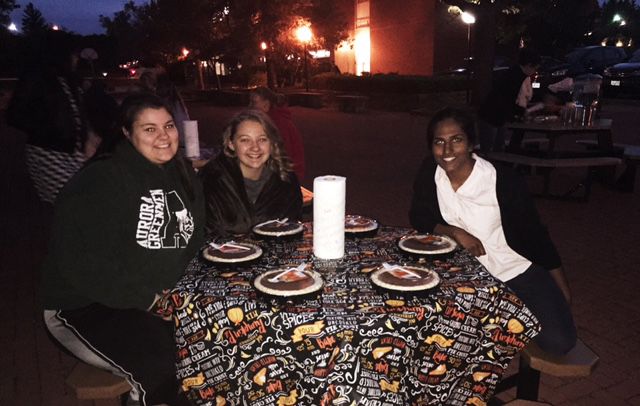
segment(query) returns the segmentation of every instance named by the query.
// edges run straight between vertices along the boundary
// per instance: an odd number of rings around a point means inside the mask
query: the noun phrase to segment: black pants
[[[176,376],[174,331],[172,323],[163,320],[145,311],[133,309],[113,309],[97,303],[80,309],[55,311],[45,311],[45,322],[52,335],[66,348],[83,361],[126,378],[132,386],[133,399],[137,394],[141,405],[152,405],[164,403],[175,405],[188,404],[184,398],[178,395],[178,384]]]
[[[510,280],[505,282],[525,304],[538,319],[542,327],[542,331],[534,340],[540,348],[550,353],[560,355],[566,353],[576,345],[577,334],[570,308],[561,291],[547,270],[534,264],[529,267],[525,272]]]

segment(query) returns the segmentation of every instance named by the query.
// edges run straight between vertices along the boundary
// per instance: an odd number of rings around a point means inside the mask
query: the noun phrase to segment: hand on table
[[[164,289],[160,294],[156,294],[154,301],[148,310],[153,314],[167,321],[171,320],[174,310],[174,304],[171,298],[170,290]]]

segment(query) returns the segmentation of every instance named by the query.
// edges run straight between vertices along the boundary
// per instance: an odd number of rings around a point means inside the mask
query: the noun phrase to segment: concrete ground
[[[640,184],[634,193],[621,193],[596,184],[588,203],[545,200],[537,200],[538,208],[560,251],[573,292],[573,309],[581,339],[600,355],[600,364],[589,378],[565,379],[542,376],[541,399],[556,405],[640,405],[640,301],[638,275],[640,260]],[[76,362],[49,341],[42,324],[38,302],[38,266],[45,252],[50,212],[38,204],[28,182],[22,159],[24,136],[8,128],[0,116],[0,316],[0,405],[14,406],[57,405],[81,405],[65,387],[64,379]],[[295,107],[291,110],[304,138],[307,157],[307,176],[303,183],[311,188],[314,176],[333,174],[347,176],[347,212],[374,217],[384,224],[408,225],[407,215],[413,176],[427,148],[424,139],[427,117],[407,114],[372,111],[359,115],[341,113],[330,107],[317,110]],[[605,103],[602,116],[614,118],[614,141],[640,145],[640,108],[636,103]],[[190,108],[191,117],[199,120],[201,139],[210,146],[218,144],[220,131],[224,123],[237,109],[211,107],[204,103],[191,103]],[[579,181],[581,173],[567,170],[553,174],[557,188],[567,188]],[[513,397],[512,391],[499,396],[505,400]],[[539,187],[538,179],[531,179],[531,188]]]

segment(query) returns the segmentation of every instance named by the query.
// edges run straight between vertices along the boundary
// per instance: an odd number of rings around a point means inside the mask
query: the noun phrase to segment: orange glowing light
[[[296,36],[299,41],[303,43],[309,43],[311,40],[313,35],[311,30],[309,26],[303,25],[305,26],[301,26],[296,29]]]

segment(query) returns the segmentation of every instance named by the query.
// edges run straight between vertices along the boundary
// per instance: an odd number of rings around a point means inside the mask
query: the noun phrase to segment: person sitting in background
[[[299,184],[295,175],[291,170],[291,164],[284,151],[281,138],[275,126],[266,114],[257,110],[246,110],[233,117],[223,132],[223,153],[203,167],[199,173],[203,183],[206,206],[206,226],[209,233],[219,236],[249,233],[253,225],[269,220],[278,218],[299,219],[302,211],[302,198]]]
[[[417,231],[449,235],[479,260],[491,274],[511,288],[541,322],[542,331],[535,340],[543,350],[556,354],[565,354],[576,344],[576,331],[569,306],[570,292],[566,282],[558,253],[539,217],[534,204],[522,180],[511,169],[496,166],[472,153],[475,137],[474,121],[472,116],[464,111],[452,108],[446,108],[433,115],[427,130],[428,147],[433,155],[425,159],[415,180],[409,220]]]
[[[298,178],[299,183],[304,181],[305,170],[304,147],[302,138],[292,119],[290,110],[284,104],[284,96],[280,95],[265,87],[258,87],[251,93],[250,100],[250,107],[267,113],[278,129],[283,142],[286,153],[291,159],[294,171]]]
[[[155,95],[139,94],[124,99],[120,111],[120,121],[124,135],[112,153],[94,157],[63,189],[56,203],[53,228],[48,254],[42,267],[42,284],[45,325],[54,338],[82,361],[126,378],[133,388],[129,397],[143,405],[168,404],[172,405],[189,404],[178,393],[175,364],[175,345],[173,323],[160,317],[167,317],[167,309],[159,307],[159,303],[168,303],[166,291],[174,286],[203,242],[204,207],[201,187],[190,166],[178,154],[178,134],[168,107]]]
[[[123,136],[117,127],[119,106],[115,99],[107,93],[103,82],[95,80],[90,85],[84,93],[84,110],[86,115],[88,136],[85,145],[85,155],[90,157],[95,155],[99,155],[102,151],[112,151],[116,144]]]
[[[27,136],[25,151],[26,165],[30,177],[41,201],[52,205],[60,190],[73,175],[79,170],[95,151],[96,147],[93,141],[100,142],[95,138],[88,141],[87,123],[82,102],[82,91],[76,69],[79,57],[79,50],[74,45],[70,36],[61,32],[47,32],[35,48],[33,60],[27,64],[28,68],[19,81],[8,107],[6,116],[8,124],[25,132]]]
[[[491,91],[478,110],[480,133],[480,146],[482,152],[497,151],[503,150],[505,145],[505,123],[524,116],[528,102],[531,98],[532,91],[530,78],[536,71],[540,63],[540,56],[532,50],[525,48],[520,51],[518,58],[518,64],[509,68],[505,75],[494,81]]]

